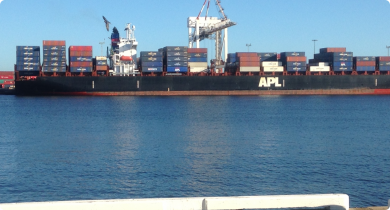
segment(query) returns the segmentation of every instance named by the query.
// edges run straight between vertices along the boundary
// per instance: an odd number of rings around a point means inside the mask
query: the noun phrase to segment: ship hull
[[[39,77],[35,80],[25,81],[16,81],[15,88],[16,95],[338,95],[371,94],[390,94],[390,75],[346,75],[340,76],[316,75],[314,76],[180,76],[120,77]]]

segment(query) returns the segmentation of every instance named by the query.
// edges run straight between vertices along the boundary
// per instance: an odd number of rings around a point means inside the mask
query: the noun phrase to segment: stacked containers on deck
[[[316,62],[316,60],[312,59],[310,59],[309,62],[309,66],[310,66],[309,68],[310,72],[316,73],[319,72],[329,72],[330,70],[330,68],[329,63],[325,62]]]
[[[92,58],[92,46],[70,46],[69,49],[69,62],[70,72],[74,73],[87,72],[92,72],[92,63],[93,65]]]
[[[0,71],[0,88],[8,88],[13,85],[15,85],[14,74],[14,72],[12,71]]]
[[[236,54],[238,66],[239,66],[239,71],[242,72],[260,72],[260,57],[256,54],[258,53],[242,52],[237,52]]]
[[[320,48],[320,53],[314,55],[314,59],[319,62],[328,62],[335,72],[348,71],[352,71],[353,69],[353,53],[351,52],[346,52],[346,48],[322,48],[321,50]]]
[[[39,74],[40,68],[40,47],[38,46],[17,46],[16,49],[16,70],[22,72],[27,72],[25,71],[34,72],[35,74]]]
[[[96,56],[94,60],[95,68],[98,71],[107,71],[108,69],[107,61],[107,57],[103,56]]]
[[[281,62],[278,62],[277,55],[277,53],[257,53],[258,57],[260,58],[260,62],[264,72],[283,72],[283,70],[284,70]]]
[[[167,73],[184,73],[188,72],[188,47],[184,46],[173,47],[171,46],[166,46],[168,47],[164,47],[164,63],[167,67]]]
[[[353,57],[353,64],[357,72],[361,71],[365,72],[368,71],[375,71],[376,67],[376,59],[375,57],[363,56],[356,56],[358,57]]]
[[[306,70],[306,61],[305,52],[282,52],[280,55],[280,60],[285,67],[287,72],[305,72]]]
[[[163,52],[153,51],[143,51],[141,52],[140,53],[140,59],[139,64],[142,70],[142,72],[146,73],[157,72],[163,72]]]
[[[380,57],[376,57],[376,61],[379,71],[390,71],[390,56],[382,56]]]
[[[66,72],[66,46],[65,41],[53,41],[45,40],[47,41],[43,41],[43,64],[42,71],[45,72]]]
[[[207,62],[207,48],[188,48],[188,65],[190,68],[190,72],[202,72],[206,70],[207,70],[208,65]]]

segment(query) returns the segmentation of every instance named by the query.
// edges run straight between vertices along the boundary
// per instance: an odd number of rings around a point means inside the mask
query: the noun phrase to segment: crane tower
[[[199,48],[199,42],[205,39],[215,39],[215,65],[217,66],[222,64],[222,52],[224,48],[224,59],[228,58],[227,57],[228,49],[228,28],[232,26],[236,25],[236,23],[227,18],[221,5],[220,0],[214,0],[217,7],[221,16],[220,18],[216,17],[208,17],[209,8],[210,4],[210,0],[205,0],[202,9],[197,17],[189,17],[187,23],[188,21],[189,43],[189,48],[193,47],[194,43],[196,43],[196,48]],[[207,2],[208,2],[207,6],[206,17],[200,17]]]

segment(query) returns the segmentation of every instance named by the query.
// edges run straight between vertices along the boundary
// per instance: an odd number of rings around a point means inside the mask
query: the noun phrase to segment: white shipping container
[[[282,66],[282,63],[281,62],[273,61],[263,61],[262,63],[262,67],[269,67],[278,66]]]
[[[317,66],[322,67],[329,66],[329,63],[325,62],[320,62],[318,63],[311,63],[308,65],[313,66]]]
[[[107,57],[103,56],[96,56],[96,60],[103,60],[103,61],[107,60]]]
[[[328,72],[330,71],[330,67],[328,66],[310,66],[310,72]]]
[[[207,62],[188,62],[188,66],[193,67],[202,67],[207,68],[208,64]]]
[[[240,67],[240,72],[260,72],[260,67]]]
[[[195,73],[202,72],[207,70],[207,67],[190,67],[190,72]]]
[[[283,66],[277,66],[273,67],[263,67],[264,72],[283,72],[284,70]]]

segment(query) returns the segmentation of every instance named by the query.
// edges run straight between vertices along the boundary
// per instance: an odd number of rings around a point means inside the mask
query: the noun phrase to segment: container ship
[[[142,51],[137,58],[137,49],[138,43],[134,36],[135,27],[129,24],[125,28],[126,37],[120,37],[118,30],[114,27],[111,37],[111,47],[106,56],[92,56],[92,46],[72,46],[66,47],[66,41],[43,40],[42,51],[40,46],[16,46],[15,83],[15,95],[22,95],[169,95],[351,95],[390,94],[390,57],[355,56],[345,48],[321,48],[318,54],[314,54],[314,58],[308,60],[304,52],[239,52],[227,54],[226,60],[221,63],[214,60],[208,61],[207,48],[193,48],[186,46],[168,46],[152,51]],[[41,54],[44,59],[41,63]]]

